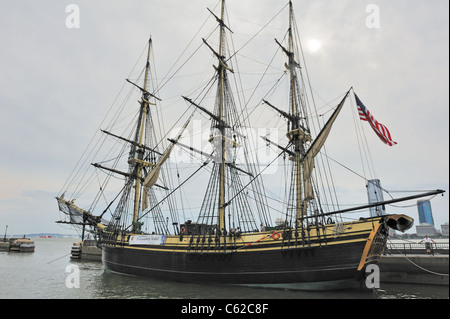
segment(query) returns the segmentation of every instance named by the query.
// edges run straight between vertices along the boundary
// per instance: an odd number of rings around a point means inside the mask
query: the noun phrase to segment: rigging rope
[[[261,32],[280,14],[286,7],[289,4],[287,3],[274,17],[270,20],[255,34],[239,49],[232,55],[228,58],[226,62],[227,62],[230,60],[240,51],[246,46]]]
[[[148,209],[146,213],[141,215],[137,220],[138,221],[144,217],[149,213],[161,203],[168,197],[171,195],[183,185],[191,178],[197,173],[204,167],[209,163],[209,161],[205,161],[207,162],[204,162],[202,166],[201,166],[194,172],[185,180],[176,188],[172,191],[165,197],[152,207],[149,209]],[[132,226],[130,225],[124,230],[126,230]]]
[[[402,254],[398,248],[396,248],[399,253],[407,260],[412,264],[420,269],[421,269],[427,272],[435,275],[444,276],[449,276],[449,274],[438,273],[424,268],[425,267],[422,267],[410,260],[407,256]],[[393,244],[390,239],[389,238],[389,242],[392,244]]]
[[[225,205],[226,207],[231,202],[245,189],[254,181],[271,165],[283,154],[284,154],[284,151],[283,151],[262,170],[249,182],[238,192],[230,199],[229,200]]]

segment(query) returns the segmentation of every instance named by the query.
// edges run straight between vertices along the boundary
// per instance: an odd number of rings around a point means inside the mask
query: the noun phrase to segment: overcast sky
[[[38,1],[26,0],[16,1],[0,0],[0,234],[8,224],[8,233],[19,234],[42,232],[74,233],[70,229],[54,223],[60,217],[55,199],[84,149],[144,49],[149,35],[153,38],[158,75],[164,75],[209,15],[206,8],[215,9],[218,0],[194,0],[68,1],[52,0]],[[418,190],[443,189],[448,192],[431,200],[437,228],[449,219],[449,33],[449,1],[442,0],[294,0],[295,16],[300,29],[312,84],[315,90],[324,101],[330,101],[344,93],[352,86],[377,119],[388,127],[398,145],[391,147],[385,145],[370,131],[366,130],[378,175],[387,190]],[[237,39],[237,46],[242,45],[251,36],[250,31],[257,30],[286,4],[279,0],[228,0],[229,21]],[[79,7],[79,22],[66,18],[74,11],[65,12],[70,3]],[[280,25],[275,24],[264,32],[271,45]],[[417,208],[411,206],[403,211],[418,220]],[[212,72],[211,63],[197,67],[198,72],[205,70]],[[333,142],[342,144],[343,155],[346,149],[345,140],[337,138]],[[165,97],[180,96],[179,92],[165,92]],[[343,121],[334,130],[345,129],[346,125]],[[253,51],[248,46],[245,53],[248,57]],[[179,112],[183,112],[187,104],[181,103]],[[254,48],[259,55],[265,48]],[[202,53],[211,55],[204,47]]]

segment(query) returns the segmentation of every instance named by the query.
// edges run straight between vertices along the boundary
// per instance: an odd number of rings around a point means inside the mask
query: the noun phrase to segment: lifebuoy
[[[185,234],[185,230],[186,230],[185,226],[182,226],[180,230],[180,231],[181,234]]]
[[[280,237],[280,233],[279,233],[275,231],[274,231],[271,236],[274,240],[278,240]]]

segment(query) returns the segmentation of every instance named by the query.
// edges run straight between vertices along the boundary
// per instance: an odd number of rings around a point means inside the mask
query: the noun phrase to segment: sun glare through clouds
[[[315,39],[311,39],[313,40],[309,40],[307,45],[308,49],[311,53],[315,53],[316,52],[322,47],[322,44],[319,40]]]

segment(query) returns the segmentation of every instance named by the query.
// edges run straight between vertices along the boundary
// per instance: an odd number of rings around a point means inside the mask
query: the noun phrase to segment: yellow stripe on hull
[[[223,240],[223,236],[220,237],[220,245],[216,247],[215,235],[184,235],[180,242],[180,236],[167,236],[164,246],[160,248],[157,246],[145,247],[133,246],[128,244],[128,237],[123,241],[118,237],[118,244],[122,241],[124,248],[138,250],[145,250],[181,253],[191,252],[214,253],[222,254],[225,252],[257,252],[275,250],[288,250],[293,249],[318,247],[328,245],[336,245],[367,241],[374,229],[379,227],[380,217],[374,219],[337,224],[331,224],[320,226],[318,231],[315,225],[310,230],[309,235],[304,236],[303,241],[300,236],[296,239],[292,236],[290,241],[285,239],[284,242],[291,244],[280,247],[283,240],[282,236],[276,240],[272,237],[275,232],[282,234],[282,230],[243,234],[234,241],[234,237],[227,236],[226,245]],[[209,249],[207,243],[197,245],[196,241],[199,237],[213,240],[209,244]],[[192,237],[194,238],[194,242],[190,246],[189,244]],[[351,238],[356,236],[360,238]]]

